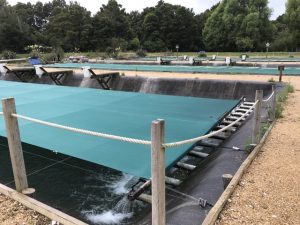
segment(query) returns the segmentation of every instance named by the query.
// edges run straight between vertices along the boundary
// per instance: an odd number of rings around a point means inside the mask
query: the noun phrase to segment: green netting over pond
[[[178,66],[174,65],[170,66],[158,65],[149,65],[115,64],[102,64],[80,63],[66,63],[62,64],[57,64],[45,65],[46,67],[69,68],[81,68],[87,66],[94,69],[109,70],[114,70],[137,71],[145,71],[168,72],[176,72],[197,73],[201,73],[224,74],[245,74],[266,75],[278,75],[279,73],[278,68],[272,68],[250,67],[241,67],[235,66],[231,67],[223,66]],[[283,75],[300,75],[300,68],[290,67],[286,67]]]
[[[100,132],[134,138],[150,140],[151,128],[151,122],[159,118],[166,120],[166,142],[170,142],[188,139],[205,134],[214,126],[225,113],[235,107],[238,102],[237,100],[225,100],[146,94],[72,87],[68,87],[0,81],[0,98],[15,97],[18,114],[69,126]],[[22,141],[27,143],[99,164],[137,176],[146,178],[150,178],[151,154],[150,147],[89,136],[33,123],[19,119]],[[171,149],[166,151],[166,167],[170,166],[175,162],[188,150],[189,146],[183,146]],[[4,122],[0,115],[0,135],[5,136]]]

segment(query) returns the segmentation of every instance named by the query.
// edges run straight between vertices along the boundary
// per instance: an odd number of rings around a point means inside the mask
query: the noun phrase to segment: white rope
[[[36,119],[29,117],[17,114],[12,114],[13,117],[18,118],[32,122],[52,127],[66,130],[79,133],[98,137],[126,142],[137,144],[146,145],[151,145],[151,141],[144,140],[125,137],[108,134],[91,131],[72,127],[62,125],[45,121]],[[209,133],[209,134],[202,136],[190,139],[177,142],[163,144],[164,149],[165,148],[169,148],[176,147],[190,143],[198,142],[199,141],[216,135],[230,128],[243,119],[253,110],[259,101],[256,101],[251,108],[248,109],[240,118],[223,128],[217,131]],[[4,112],[0,112],[1,115]]]
[[[264,100],[263,101],[263,102],[267,102],[271,100],[271,99],[274,95],[274,90],[271,95],[270,95],[268,99]]]
[[[0,112],[0,115],[3,115],[3,112]]]
[[[171,148],[176,147],[187,144],[192,143],[194,143],[199,141],[216,135],[230,128],[240,121],[244,118],[245,118],[247,114],[251,112],[255,107],[259,101],[257,100],[252,107],[247,110],[240,118],[223,128],[217,131],[209,133],[209,134],[199,137],[194,138],[187,140],[171,143],[167,143],[163,144],[163,147],[166,148]]]
[[[146,145],[151,145],[151,141],[142,140],[138,139],[131,138],[119,136],[108,134],[91,131],[77,128],[61,125],[36,119],[25,116],[20,115],[16,114],[12,114],[13,117],[18,118],[32,122],[48,126],[52,127],[66,130],[78,133],[94,136],[103,138],[115,140],[137,144]]]

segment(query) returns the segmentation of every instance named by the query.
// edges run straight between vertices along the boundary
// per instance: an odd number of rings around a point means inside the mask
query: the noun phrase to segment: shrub
[[[55,54],[56,58],[56,59],[54,60],[59,62],[63,60],[64,59],[64,55],[65,55],[64,51],[60,46],[55,48],[54,49],[51,54]]]
[[[48,63],[52,63],[57,61],[57,57],[55,53],[53,51],[52,53],[44,54],[42,57],[42,59],[43,63],[47,64]]]
[[[273,83],[277,82],[273,79],[275,78],[270,78],[268,81],[268,82]]]
[[[203,58],[207,57],[207,55],[204,51],[200,51],[202,52],[199,52],[198,57]]]
[[[289,93],[293,93],[294,92],[294,88],[291,84],[287,84],[283,91],[280,94],[277,99],[275,115],[276,118],[283,118],[283,105],[284,103],[288,98]]]
[[[29,57],[36,58],[40,58],[41,57],[41,53],[37,50],[32,50],[29,55]]]
[[[138,38],[135,38],[131,40],[129,44],[129,49],[134,51],[138,51],[140,46],[140,42]]]
[[[136,51],[136,55],[139,57],[146,57],[147,55],[146,51],[142,49],[140,49]]]
[[[5,59],[16,59],[16,53],[12,51],[6,50],[2,52],[2,58]]]
[[[120,48],[113,49],[115,48],[111,47],[107,47],[106,49],[106,53],[108,57],[115,58],[117,58],[119,54],[120,50]]]
[[[242,56],[245,55],[247,59],[248,57],[249,59],[249,55],[247,54],[242,54],[241,53],[240,58],[244,57]]]

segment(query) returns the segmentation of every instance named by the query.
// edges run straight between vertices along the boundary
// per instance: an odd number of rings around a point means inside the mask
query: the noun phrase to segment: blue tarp
[[[0,98],[14,97],[17,105],[17,110],[19,114],[64,125],[100,132],[134,138],[150,140],[151,128],[151,121],[160,118],[166,120],[166,142],[172,142],[187,139],[206,134],[226,112],[232,109],[239,102],[235,100],[223,100],[187,97],[183,97],[101,90],[73,87],[67,87],[24,83],[0,81]],[[139,145],[94,137],[32,123],[19,119],[21,137],[23,142],[99,164],[143,178],[150,178],[151,168],[151,155],[150,146]],[[166,150],[166,168],[175,162],[189,149],[188,145]],[[3,118],[0,117],[0,136],[6,136]]]

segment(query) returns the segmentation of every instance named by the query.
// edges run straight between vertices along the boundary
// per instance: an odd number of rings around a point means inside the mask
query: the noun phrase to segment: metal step
[[[204,148],[203,146],[197,146],[193,148],[194,151],[198,151],[201,152],[205,149]]]
[[[254,102],[243,102],[244,105],[248,105],[252,106],[256,103]]]
[[[254,110],[250,110],[250,112],[249,109],[238,108],[237,110],[236,108],[236,112],[241,112],[245,113],[248,112],[248,110],[250,113]]]
[[[245,105],[241,105],[240,108],[245,109],[249,109],[253,107],[251,106]]]
[[[235,132],[236,130],[236,128],[232,127],[231,127],[226,130],[228,131]],[[227,126],[225,125],[220,125],[215,128],[217,129],[221,129]]]
[[[221,122],[221,124],[228,125],[232,123],[234,121],[227,121],[225,120]],[[235,127],[241,126],[241,124],[242,123],[238,122],[232,126]]]
[[[176,165],[176,166],[186,170],[192,171],[197,167],[194,165],[188,164],[180,162],[179,161]]]
[[[229,132],[222,132],[216,135],[212,136],[212,138],[223,140],[225,140],[231,135],[227,133]]]
[[[234,112],[232,112],[231,115],[234,116],[240,117],[244,115],[244,113]],[[248,113],[247,112],[246,117],[250,115],[250,113]]]
[[[168,178],[166,175],[165,180],[166,183],[171,185],[178,186],[181,184],[181,181],[177,179],[169,177]]]
[[[199,144],[205,146],[210,147],[214,147],[214,148],[219,146],[223,141],[222,141],[218,139],[208,138],[207,139],[201,140],[200,143],[202,144]]]
[[[192,150],[192,151],[189,152],[190,155],[195,156],[201,158],[205,158],[209,156],[209,154],[197,151]]]
[[[227,120],[235,121],[241,118],[242,117],[230,116],[228,117],[224,118]],[[244,118],[243,118],[239,121],[243,121],[246,119]]]

